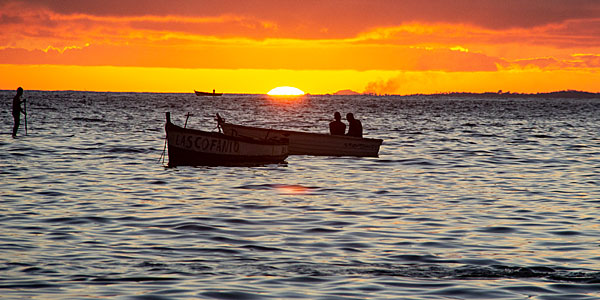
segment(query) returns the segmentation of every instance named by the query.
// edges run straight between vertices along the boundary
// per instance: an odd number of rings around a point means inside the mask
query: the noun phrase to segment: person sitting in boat
[[[346,120],[347,119],[349,123],[349,127],[348,132],[346,135],[349,136],[358,137],[362,137],[363,133],[361,132],[363,131],[362,124],[359,120],[355,119],[353,114],[349,112],[346,116]]]
[[[329,123],[330,133],[332,135],[344,135],[345,133],[346,125],[342,122],[341,121],[341,115],[338,111],[334,113],[334,118],[335,120]]]

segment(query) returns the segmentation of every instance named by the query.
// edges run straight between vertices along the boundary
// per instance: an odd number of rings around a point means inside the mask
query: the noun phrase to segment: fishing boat
[[[378,139],[354,137],[341,135],[332,135],[328,134],[281,130],[263,128],[246,126],[228,123],[217,114],[217,119],[220,127],[225,135],[237,137],[248,137],[260,140],[267,140],[273,138],[281,139],[286,138],[289,140],[289,155],[295,155],[335,156],[378,157],[378,153],[383,140]]]
[[[167,139],[167,143],[169,162],[169,167],[180,166],[247,166],[280,163],[284,162],[288,155],[288,141],[284,139],[270,139],[261,141],[244,137],[228,136],[218,132],[208,132],[199,130],[184,128],[176,125],[171,122],[170,113],[167,111],[165,128]]]
[[[214,89],[212,93],[210,92],[206,92],[198,91],[194,90],[196,96],[221,96],[224,94],[222,93],[216,93]]]

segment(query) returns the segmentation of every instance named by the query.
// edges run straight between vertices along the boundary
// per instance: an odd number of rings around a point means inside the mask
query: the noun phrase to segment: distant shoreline
[[[559,91],[542,93],[524,93],[502,92],[503,91],[495,92],[484,92],[480,93],[466,92],[452,92],[428,94],[409,94],[405,95],[395,94],[376,94],[364,93],[362,94],[358,93],[352,95],[354,96],[369,96],[384,97],[388,96],[403,97],[451,97],[484,98],[500,99],[511,98],[581,98],[585,99],[590,98],[600,98],[600,93],[596,93],[572,90],[567,90],[563,91]],[[353,96],[351,95],[343,95],[346,96]],[[338,96],[342,96],[339,93]]]
[[[498,98],[521,98],[525,97],[532,98],[600,98],[600,93],[595,93],[580,91],[569,90],[565,91],[561,91],[542,93],[513,93],[509,92],[495,93],[490,92],[480,93],[462,93],[458,92],[434,94],[426,95],[427,96],[439,97],[444,96],[459,97]],[[414,96],[422,96],[424,95],[415,94]]]

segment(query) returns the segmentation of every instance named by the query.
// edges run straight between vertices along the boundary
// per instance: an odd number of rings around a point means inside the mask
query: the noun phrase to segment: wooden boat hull
[[[271,164],[284,162],[288,155],[288,146],[287,141],[258,141],[247,138],[227,136],[221,133],[182,128],[171,123],[169,114],[167,114],[167,121],[165,127],[167,138],[167,144],[170,167],[179,166],[245,166]]]
[[[263,140],[267,140],[273,138],[278,139],[285,138],[289,139],[289,155],[337,156],[377,157],[379,149],[384,140],[378,139],[362,138],[346,136],[304,132],[269,129],[231,124],[220,120],[219,123],[225,135],[248,137]]]

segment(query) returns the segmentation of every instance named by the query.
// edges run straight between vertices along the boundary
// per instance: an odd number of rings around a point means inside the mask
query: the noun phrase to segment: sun
[[[269,91],[267,94],[273,96],[300,96],[305,94],[303,91],[297,88],[293,87],[285,86],[280,86],[282,87],[277,87]]]

